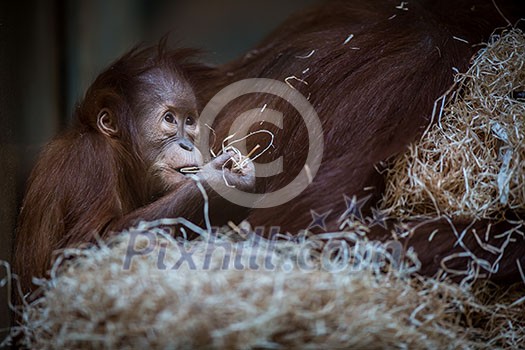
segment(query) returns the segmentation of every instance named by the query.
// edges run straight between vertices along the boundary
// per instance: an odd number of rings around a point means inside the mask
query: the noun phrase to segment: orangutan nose
[[[193,151],[194,147],[192,143],[192,142],[185,138],[184,138],[180,140],[179,139],[178,143],[180,147],[187,151]]]

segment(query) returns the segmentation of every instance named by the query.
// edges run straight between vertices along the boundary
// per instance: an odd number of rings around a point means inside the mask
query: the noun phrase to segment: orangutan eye
[[[186,125],[190,125],[190,126],[194,124],[195,122],[194,118],[190,116],[191,117],[187,117],[186,120]]]
[[[175,123],[175,118],[172,113],[169,113],[169,112],[164,115],[164,120],[167,122],[172,124]]]

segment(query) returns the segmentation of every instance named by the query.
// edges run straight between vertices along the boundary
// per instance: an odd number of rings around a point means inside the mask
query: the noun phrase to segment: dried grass
[[[411,145],[407,153],[395,159],[388,173],[383,208],[388,211],[390,216],[402,218],[433,217],[437,215],[470,219],[491,218],[498,219],[507,208],[522,213],[525,209],[525,102],[511,98],[513,91],[525,91],[525,34],[517,28],[493,36],[487,46],[479,51],[467,73],[456,75],[454,87],[437,101],[434,116],[438,120],[425,133],[419,142]]]
[[[150,233],[136,236],[135,248],[146,248],[155,240],[155,251],[134,257],[129,270],[122,269],[131,234],[126,232],[100,247],[65,251],[61,264],[54,267],[53,278],[44,284],[44,296],[24,309],[23,341],[26,347],[46,349],[69,348],[225,348],[245,349],[262,348],[393,348],[442,348],[515,349],[525,341],[525,302],[519,300],[519,291],[509,291],[502,297],[502,291],[488,285],[479,286],[459,285],[445,281],[412,277],[418,266],[417,259],[411,255],[401,262],[390,255],[385,245],[367,241],[359,231],[350,231],[290,240],[271,242],[232,232],[215,238],[215,245],[231,245],[233,258],[224,266],[223,250],[210,250],[204,238],[193,241],[176,240],[158,228],[144,225],[137,230]],[[308,272],[298,268],[305,246],[311,244],[319,252],[326,252],[322,248],[343,240],[354,244],[343,254],[309,254]],[[177,269],[170,269],[181,257],[182,246],[191,251],[195,269],[184,263]],[[159,269],[159,251],[164,251],[162,262],[168,270]],[[274,269],[263,268],[270,256]],[[250,268],[250,261],[259,263],[259,270]],[[201,269],[207,258],[210,266],[209,270]]]

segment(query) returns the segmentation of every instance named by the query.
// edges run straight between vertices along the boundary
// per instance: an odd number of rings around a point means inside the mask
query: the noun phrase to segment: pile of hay
[[[52,278],[43,284],[44,296],[24,308],[23,343],[30,348],[52,349],[61,348],[228,348],[242,349],[261,348],[414,348],[514,348],[525,341],[525,300],[510,291],[505,300],[493,300],[486,286],[474,288],[437,280],[412,277],[419,266],[415,257],[400,261],[382,244],[367,241],[359,231],[270,242],[251,235],[233,235],[189,241],[174,239],[158,228],[144,225],[136,231],[123,233],[111,242],[94,248],[65,251],[62,262],[54,268]],[[129,262],[125,255],[131,251],[143,251]],[[231,260],[225,262],[225,251],[231,252]]]
[[[493,36],[487,46],[479,51],[468,71],[463,74],[457,74],[453,88],[437,101],[434,116],[437,121],[428,129],[419,142],[411,145],[408,152],[395,160],[387,176],[387,184],[382,206],[394,217],[407,219],[445,215],[451,217],[475,219],[486,218],[498,218],[508,208],[516,212],[525,211],[525,34],[516,28]]]

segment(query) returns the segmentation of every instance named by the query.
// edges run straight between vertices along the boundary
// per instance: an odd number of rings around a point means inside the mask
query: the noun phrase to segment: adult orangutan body
[[[492,29],[504,23],[490,1],[444,3],[420,1],[400,6],[398,1],[334,1],[292,17],[247,55],[217,69],[212,81],[189,83],[203,70],[185,62],[183,52],[170,57],[169,75],[163,73],[167,60],[143,68],[140,59],[150,62],[144,55],[128,56],[118,62],[128,68],[127,58],[138,68],[127,70],[116,64],[94,82],[77,112],[77,125],[47,148],[32,175],[22,211],[17,241],[16,268],[23,278],[25,291],[29,289],[31,275],[41,276],[49,266],[52,250],[93,240],[94,234],[128,227],[138,220],[182,216],[197,222],[202,220],[202,198],[194,182],[173,170],[200,164],[200,156],[191,143],[199,130],[193,130],[198,108],[191,89],[204,104],[222,88],[241,79],[262,77],[287,82],[309,99],[322,123],[324,134],[324,151],[322,164],[313,182],[298,197],[287,203],[273,208],[251,209],[247,217],[253,226],[280,226],[281,230],[294,233],[306,228],[312,220],[310,210],[328,214],[327,229],[337,229],[339,216],[347,209],[342,194],[359,198],[373,195],[363,208],[365,212],[380,199],[384,179],[376,168],[379,163],[404,150],[407,144],[417,138],[429,122],[434,101],[451,85],[454,67],[463,72],[476,48],[464,42],[477,43],[486,40]],[[242,113],[253,108],[278,110],[285,116],[282,129],[266,123],[253,127],[271,130],[275,135],[274,149],[259,158],[264,162],[284,157],[284,173],[257,180],[255,191],[263,193],[275,191],[290,182],[303,168],[308,146],[306,127],[295,109],[284,100],[265,94],[251,94],[232,101],[219,115],[214,126],[219,141],[230,135],[230,125]],[[435,273],[442,256],[461,248],[453,246],[456,239],[448,223],[438,222],[421,227],[407,243],[418,251],[425,273]],[[518,244],[504,258],[496,277],[510,282],[518,277],[515,262],[517,258],[525,264],[525,244]],[[237,208],[212,195],[212,214],[216,225],[239,213]],[[227,170],[228,182],[246,191],[253,188],[253,168],[240,171]],[[221,168],[230,155],[223,155],[212,161],[203,172],[218,185],[222,182]],[[269,143],[268,134],[256,134],[248,139],[248,148]],[[376,225],[369,236],[373,239],[388,239],[390,233]],[[478,255],[486,255],[469,234],[463,240]],[[173,132],[168,112],[184,130]],[[428,242],[428,234],[438,227],[440,231],[432,242]],[[474,227],[482,230],[488,223],[479,222]],[[178,137],[172,139],[161,136],[171,132]],[[462,267],[466,262],[456,261],[454,266]],[[459,230],[468,224],[457,223]],[[449,8],[455,8],[452,19]]]
[[[326,230],[335,230],[340,226],[339,217],[348,209],[342,194],[360,199],[373,195],[362,207],[364,214],[370,215],[370,207],[375,206],[383,190],[384,178],[377,168],[381,162],[405,150],[406,146],[420,136],[429,123],[435,100],[452,85],[454,69],[466,71],[471,57],[480,47],[473,45],[487,40],[493,29],[506,24],[491,1],[410,2],[401,4],[397,1],[333,1],[292,17],[247,55],[219,68],[215,85],[200,93],[206,101],[222,88],[244,78],[270,78],[287,82],[309,99],[322,122],[324,135],[324,151],[322,164],[312,184],[295,199],[278,207],[251,210],[247,220],[254,226],[264,226],[268,235],[270,226],[279,226],[282,231],[297,232],[312,223],[311,209],[320,215],[326,214]],[[283,155],[285,171],[278,176],[257,179],[257,192],[273,192],[289,183],[303,168],[308,147],[308,137],[304,123],[294,108],[284,100],[268,95],[252,94],[238,98],[227,106],[217,119],[215,127],[219,140],[231,134],[230,125],[243,112],[252,109],[272,109],[284,113],[284,125],[282,129],[265,122],[251,129],[268,129],[275,133],[275,151],[262,157],[262,161],[272,161]],[[436,272],[443,257],[464,250],[449,223],[444,220],[422,225],[404,244],[415,248],[423,265],[421,271],[428,274]],[[525,267],[525,240],[516,232],[513,247],[507,250],[493,279],[509,283],[520,279],[516,261]],[[482,249],[470,230],[462,239],[463,244],[477,256],[493,264],[498,257]],[[507,238],[498,239],[493,236],[510,228],[506,223],[493,224],[489,244],[499,248]],[[391,233],[379,225],[372,227],[369,239],[391,240]],[[248,150],[257,144],[265,144],[269,141],[265,134],[255,134],[248,139]],[[447,267],[465,271],[469,259],[457,259],[448,262]],[[489,222],[479,220],[470,228],[483,233]],[[459,233],[472,222],[454,222]],[[507,16],[523,14],[522,9],[504,12]],[[428,237],[435,229],[439,230],[431,242]],[[501,10],[510,4],[498,1]],[[421,223],[405,223],[412,228]]]

